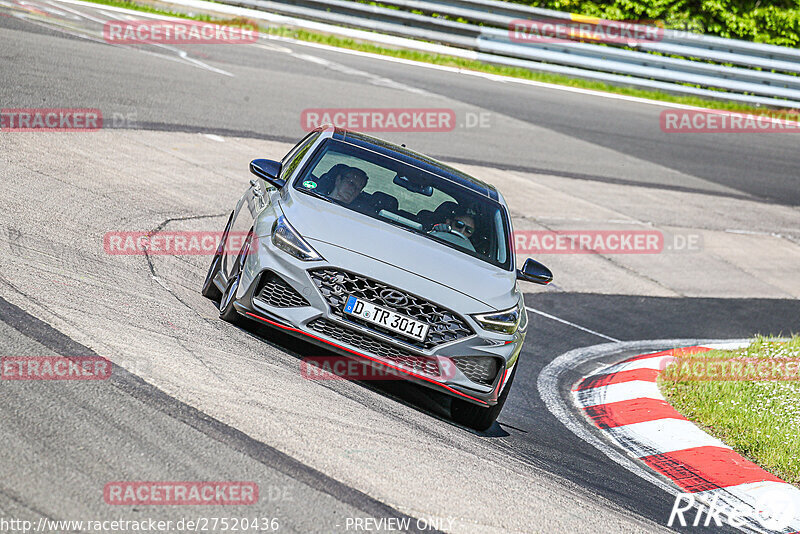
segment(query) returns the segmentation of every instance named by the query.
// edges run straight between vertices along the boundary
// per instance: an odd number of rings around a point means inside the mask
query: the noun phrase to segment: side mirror
[[[281,188],[285,183],[285,181],[278,178],[281,168],[281,163],[279,162],[265,159],[254,159],[249,165],[251,173],[263,179],[276,187]]]
[[[532,259],[528,258],[525,262],[521,270],[517,269],[517,279],[545,285],[551,282],[553,278],[552,272],[544,265]]]

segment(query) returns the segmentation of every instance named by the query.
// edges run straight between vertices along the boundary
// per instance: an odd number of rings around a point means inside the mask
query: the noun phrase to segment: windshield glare
[[[295,190],[323,197],[342,206],[416,233],[507,270],[511,267],[507,220],[500,204],[464,187],[392,158],[333,139],[327,139],[294,183]]]

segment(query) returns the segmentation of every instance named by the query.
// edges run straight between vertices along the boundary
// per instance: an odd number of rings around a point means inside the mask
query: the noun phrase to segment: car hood
[[[412,274],[421,279],[419,284],[425,286],[432,282],[460,293],[492,309],[505,309],[515,304],[515,274],[421,236],[343,207],[311,196],[293,191],[281,199],[280,206],[284,214],[293,227],[315,247],[320,243],[337,247]],[[375,276],[375,273],[362,272],[362,274]],[[382,281],[394,285],[391,279]],[[414,292],[412,286],[403,288]],[[345,269],[349,265],[338,265]]]

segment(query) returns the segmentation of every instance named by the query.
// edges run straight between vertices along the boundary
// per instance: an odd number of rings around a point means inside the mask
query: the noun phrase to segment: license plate
[[[379,306],[353,296],[349,296],[344,309],[345,313],[362,319],[370,323],[381,326],[389,330],[409,337],[419,341],[424,341],[427,335],[429,329],[429,325],[398,313],[390,309]]]

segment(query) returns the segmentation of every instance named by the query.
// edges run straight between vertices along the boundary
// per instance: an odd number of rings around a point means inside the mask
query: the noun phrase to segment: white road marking
[[[159,14],[107,5],[103,4],[99,4],[77,0],[53,0],[59,4],[68,3],[66,4],[78,5],[91,8],[98,9],[102,6],[102,10],[123,13],[142,18],[148,18],[162,20],[183,21],[188,20],[184,18],[168,16]]]
[[[632,370],[641,369],[662,370],[669,363],[675,360],[675,357],[662,355],[649,358],[644,358],[628,362],[624,362],[605,368],[600,371],[603,374],[608,374]]]
[[[590,444],[625,469],[672,495],[678,495],[679,489],[658,477],[648,469],[645,469],[631,458],[610,445],[578,421],[574,412],[570,410],[560,393],[559,382],[563,373],[583,364],[606,357],[611,354],[628,350],[644,350],[662,348],[666,346],[689,346],[698,344],[699,340],[664,340],[658,341],[606,343],[586,348],[574,349],[554,359],[540,372],[537,382],[539,393],[546,407],[559,421],[579,438]],[[573,411],[577,409],[573,402]]]
[[[526,306],[526,308],[529,312],[537,314],[545,317],[568,325],[581,330],[611,341],[614,342],[621,342],[621,340],[608,336],[576,324],[539,310]]]
[[[704,107],[681,104],[594,90],[572,87],[568,86],[493,74],[399,58],[372,53],[353,50],[266,34],[260,34],[261,38],[276,41],[280,41],[307,47],[320,49],[332,52],[363,57],[400,64],[478,77],[501,83],[512,83],[604,98],[644,104],[676,109],[705,111],[717,113],[729,113],[727,112]],[[144,17],[168,20],[185,20],[179,18],[142,12],[104,5],[103,9],[127,13],[139,14]],[[265,13],[250,9],[209,3],[209,8],[218,10],[225,8],[232,13],[249,14],[255,16],[262,15],[262,21]],[[97,5],[77,0],[56,0],[62,2],[92,7]],[[777,123],[788,123],[800,125],[800,122],[790,121],[784,119],[770,118],[770,122]],[[194,2],[183,0],[171,0],[174,4],[196,6]],[[280,20],[288,17],[275,16]],[[371,32],[361,31],[360,34],[368,34]],[[449,48],[440,46],[444,49]]]
[[[694,447],[711,446],[730,448],[720,440],[711,436],[697,427],[693,422],[679,419],[662,418],[650,421],[629,424],[605,430],[617,443],[638,443],[639,445],[634,452],[639,456],[667,453]]]
[[[379,54],[348,49],[317,43],[296,40],[284,37],[270,36],[272,38],[305,46],[323,49],[334,52],[364,57],[424,68],[484,78],[488,80],[503,83],[513,83],[605,98],[665,107],[666,108],[715,112],[724,114],[729,112],[716,109],[637,97],[601,91],[579,88],[556,84],[487,73],[471,70],[387,56]],[[800,125],[800,122],[777,118],[770,118],[769,122],[787,124]]]
[[[155,53],[144,49],[113,43],[76,33],[74,27],[72,32],[62,29],[66,33],[76,36],[84,37],[93,41],[135,50],[144,53],[173,60],[177,60],[191,65],[196,67],[230,77],[236,77],[232,73],[209,65],[201,61],[189,56],[187,52],[176,47],[158,43],[150,43],[153,45],[174,52],[178,57],[174,58]],[[82,2],[67,0],[57,0],[58,4],[67,3],[74,4],[92,8],[97,11],[108,17],[112,17],[107,11],[131,14],[137,14],[141,12],[108,6],[103,6],[103,9],[99,9],[98,4],[93,4]],[[70,8],[59,4],[60,8],[73,14],[99,24],[104,25],[107,21]],[[148,18],[154,18],[168,20],[186,20],[172,17],[152,16]],[[49,23],[58,26],[62,26],[51,19]],[[45,23],[39,22],[40,25],[48,25]],[[52,0],[49,4],[56,5]],[[29,5],[35,6],[37,4],[29,3]],[[35,22],[29,19],[25,19],[30,22]]]
[[[38,9],[42,9],[50,13],[60,16],[65,17],[69,17],[68,13],[60,10],[54,7],[45,6],[41,4],[37,5],[27,2],[20,2],[21,5],[29,5],[34,7]],[[53,6],[52,2],[47,2]]]
[[[649,398],[659,400],[665,400],[656,383],[638,380],[628,382],[609,384],[609,385],[586,389],[574,392],[576,399],[581,406],[593,406],[631,400],[639,398]]]
[[[322,66],[331,70],[343,73],[348,75],[361,77],[366,79],[372,84],[381,87],[406,91],[411,93],[431,97],[435,95],[427,91],[401,83],[391,79],[328,60],[320,57],[302,53],[298,53],[287,47],[280,47],[258,43],[257,47],[289,54],[296,58]]]
[[[203,69],[229,76],[234,77],[234,75],[226,71],[212,67],[200,61],[188,57],[186,52],[180,50],[176,50],[179,57],[170,56],[154,52],[147,50],[120,45],[116,43],[112,44],[102,39],[83,33],[72,31],[75,28],[65,26],[57,21],[51,19],[46,22],[44,22],[29,18],[25,14],[15,15],[15,16],[29,23],[56,30],[72,36],[103,44],[107,44],[135,50],[141,53],[150,55],[154,57],[173,61]],[[163,45],[159,45],[165,48],[170,48]]]
[[[206,137],[212,140],[223,143],[226,141],[223,137],[213,134],[202,134]]]
[[[107,20],[100,19],[84,13],[80,11],[72,9],[68,7],[61,5],[60,8],[73,14],[91,21],[96,22],[102,25],[105,24]],[[52,5],[56,5],[52,2],[48,2]]]
[[[55,30],[75,37],[103,44],[108,44],[101,39],[82,33],[71,31],[72,27],[70,26],[66,26],[51,19],[46,22],[44,22],[34,19],[28,17],[28,14],[18,14],[13,16],[31,24],[37,25],[51,30]]]
[[[125,20],[129,19],[129,17],[124,15],[112,14],[104,10],[98,9],[98,11],[109,19],[114,20]]]
[[[235,77],[232,73],[209,65],[197,59],[190,57],[186,51],[179,49],[175,47],[162,44],[157,44],[157,46],[176,52],[180,58],[198,67],[220,74],[231,77]]]
[[[701,345],[704,347],[715,350],[735,350],[743,348],[750,346],[751,342],[747,341],[736,341],[732,342],[708,343]]]
[[[282,53],[292,54],[295,52],[291,48],[278,45],[271,43],[264,43],[258,42],[254,44],[257,47],[273,51],[281,52]]]

